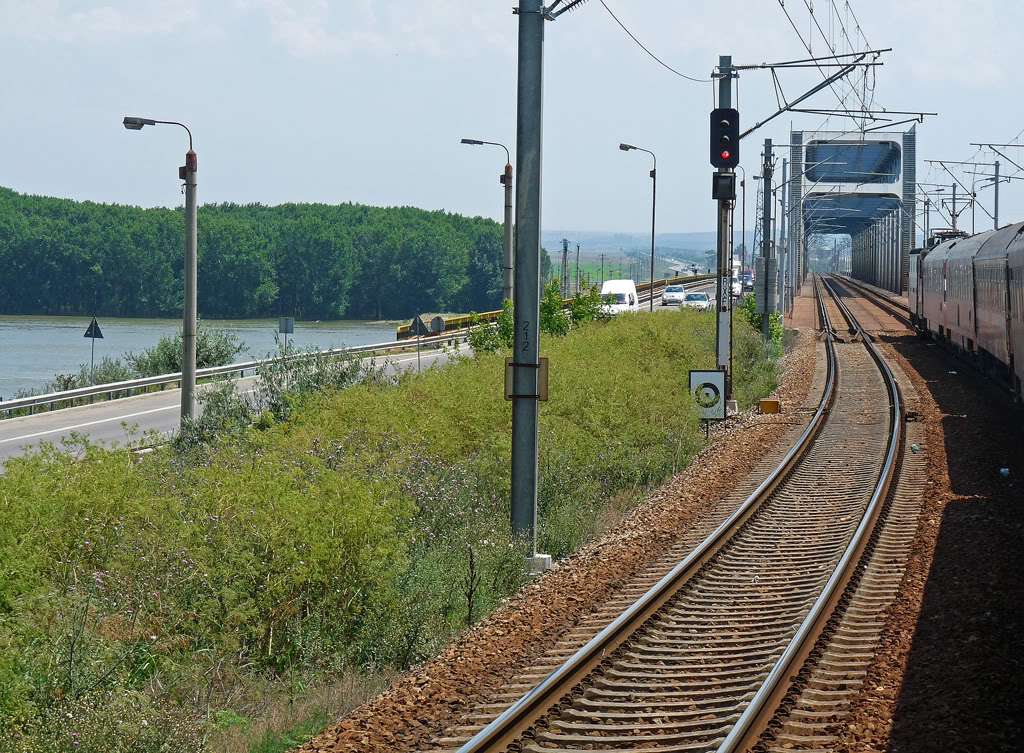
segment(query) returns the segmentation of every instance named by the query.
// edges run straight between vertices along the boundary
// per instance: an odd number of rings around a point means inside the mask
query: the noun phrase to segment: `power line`
[[[678,71],[667,64],[655,55],[624,25],[603,0],[599,0],[601,4],[616,22],[633,40],[638,45],[652,58],[662,66],[671,72],[680,77],[693,82],[702,83],[709,83],[713,79],[701,79],[689,76]]]

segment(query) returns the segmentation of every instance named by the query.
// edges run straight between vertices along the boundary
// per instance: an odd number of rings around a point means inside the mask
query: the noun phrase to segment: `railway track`
[[[860,293],[864,298],[902,323],[910,329],[914,329],[910,316],[909,307],[885,296],[852,278],[841,275],[833,275],[844,287],[853,289]]]
[[[903,440],[902,406],[895,378],[870,344],[843,344],[826,341],[828,369],[821,401],[805,432],[772,473],[724,523],[660,579],[649,573],[627,588],[623,598],[636,600],[581,648],[568,640],[446,736],[436,741],[436,748],[471,753],[506,750],[557,753],[588,750],[643,751],[733,751],[776,746],[813,745],[824,737],[816,727],[835,717],[836,708],[816,709],[807,692],[842,693],[856,681],[860,631],[838,636],[840,614],[859,609],[856,595],[870,566],[862,556],[880,546],[875,524],[889,496]],[[819,312],[828,332],[833,315],[853,318],[838,299],[827,305],[819,287]],[[837,654],[829,648],[837,638],[856,648],[835,666],[829,664]]]

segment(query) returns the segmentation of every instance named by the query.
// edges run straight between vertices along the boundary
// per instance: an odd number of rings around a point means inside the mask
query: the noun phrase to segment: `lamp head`
[[[624,143],[620,143],[619,148],[623,151],[628,151],[636,148],[637,147]]]
[[[155,121],[151,119],[147,119],[139,117],[134,117],[126,116],[123,120],[123,124],[126,129],[133,130],[141,130],[146,125],[155,125]]]
[[[481,145],[484,143],[480,140],[464,138],[459,142],[463,144],[476,145]]]

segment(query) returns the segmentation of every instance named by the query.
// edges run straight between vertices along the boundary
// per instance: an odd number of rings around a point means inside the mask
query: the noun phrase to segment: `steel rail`
[[[607,656],[628,639],[718,552],[727,541],[753,514],[759,506],[786,477],[802,457],[821,428],[834,396],[837,364],[830,334],[827,340],[827,376],[822,398],[812,419],[797,441],[776,468],[738,508],[713,532],[656,584],[557,669],[458,749],[458,753],[480,753],[504,749],[529,730],[541,716],[558,707],[558,703],[580,681],[607,660]],[[823,320],[827,325],[827,315],[819,294],[818,302]]]
[[[732,753],[753,748],[790,691],[790,679],[796,676],[812,651],[814,643],[823,632],[848,584],[865,550],[886,498],[896,469],[902,434],[904,408],[897,383],[886,362],[868,340],[865,332],[827,280],[825,286],[848,322],[861,336],[862,342],[881,372],[889,395],[891,428],[884,464],[866,511],[833,573],[789,644],[740,718],[715,753]],[[817,280],[815,286],[820,299]]]
[[[907,313],[903,313],[896,308],[896,304],[893,304],[880,294],[863,285],[858,281],[850,277],[843,275],[832,275],[843,283],[860,291],[868,301],[900,321],[906,324],[910,329],[915,329],[909,317],[909,308]]]

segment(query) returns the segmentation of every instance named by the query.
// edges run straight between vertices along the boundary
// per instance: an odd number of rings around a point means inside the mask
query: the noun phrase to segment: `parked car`
[[[603,303],[602,312],[613,316],[625,311],[639,311],[639,298],[634,281],[629,279],[619,279],[617,280],[607,280],[602,284],[601,295]]]
[[[665,289],[662,295],[662,305],[678,305],[684,302],[686,294],[686,288],[682,285],[668,285]]]
[[[682,305],[686,307],[693,308],[703,311],[711,310],[712,302],[707,292],[687,292]]]

